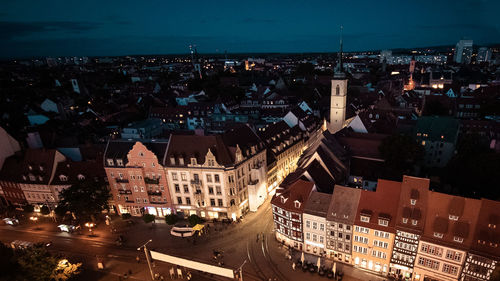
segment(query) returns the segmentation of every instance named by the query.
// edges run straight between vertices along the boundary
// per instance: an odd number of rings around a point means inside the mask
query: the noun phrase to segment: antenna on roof
[[[342,37],[343,33],[343,27],[341,24],[340,29],[340,49],[339,56],[340,72],[344,71],[343,70],[342,60],[343,52],[343,41]]]

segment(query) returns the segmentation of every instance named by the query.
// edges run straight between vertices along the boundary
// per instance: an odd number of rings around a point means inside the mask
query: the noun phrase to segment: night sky
[[[261,52],[332,52],[338,50],[339,25],[344,25],[344,47],[346,51],[371,50],[405,47],[416,47],[455,44],[460,38],[472,38],[475,44],[500,43],[500,23],[498,16],[500,1],[496,0],[463,1],[459,0],[407,1],[362,0],[326,1],[311,0],[293,1],[276,0],[268,1],[253,0],[211,1],[186,0],[180,1],[167,1],[87,0],[83,1],[59,0],[42,1],[38,0],[3,0],[0,12],[0,58],[43,56],[85,55],[89,56],[114,55],[188,53],[188,44],[196,44],[200,53],[224,53]]]

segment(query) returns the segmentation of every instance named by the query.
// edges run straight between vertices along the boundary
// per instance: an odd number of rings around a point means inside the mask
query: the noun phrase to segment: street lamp
[[[149,268],[151,276],[151,280],[153,280],[155,279],[154,274],[152,269],[150,260],[149,255],[147,248],[147,243],[148,245],[151,241],[152,243],[152,239],[151,239],[146,242],[146,243],[136,249],[139,251],[142,249],[140,248],[144,248],[144,251]]]
[[[89,228],[90,235],[94,234],[92,233],[92,229],[95,225],[94,223],[88,222],[84,224],[86,225],[85,226]]]

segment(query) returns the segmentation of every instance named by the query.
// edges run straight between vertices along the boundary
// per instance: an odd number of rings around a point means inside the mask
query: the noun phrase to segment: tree
[[[18,279],[14,276],[19,272],[19,266],[15,259],[14,253],[13,249],[4,244],[5,243],[0,242],[0,271],[6,280],[14,280]]]
[[[191,226],[194,226],[198,224],[203,223],[203,219],[198,216],[194,214],[188,217],[188,221]]]
[[[418,144],[409,136],[396,134],[388,137],[384,139],[379,147],[379,151],[383,159],[385,160],[387,169],[386,176],[392,179],[400,179],[403,174],[409,174],[414,166],[416,164],[423,158],[424,152],[423,147]]]
[[[24,206],[23,209],[24,212],[29,214],[34,212],[34,206],[30,204],[28,204]]]
[[[101,213],[103,210],[108,209],[108,201],[111,196],[109,190],[104,184],[87,180],[85,181],[81,181],[62,191],[60,195],[61,197],[60,204],[64,206],[67,210],[71,212],[80,220],[94,219],[94,215]]]
[[[175,225],[173,224],[177,223],[178,219],[177,215],[173,214],[168,214],[170,215],[165,216],[165,220],[167,224],[171,225]]]
[[[60,204],[54,209],[55,214],[60,217],[64,217],[66,215],[67,211],[66,207]]]
[[[147,223],[153,222],[155,220],[155,216],[151,214],[144,214],[143,217],[144,222]]]
[[[491,275],[489,280],[492,281],[500,281],[500,267],[497,263],[497,265],[493,271]]]
[[[46,215],[50,214],[50,209],[47,207],[49,206],[43,205],[41,209],[40,210],[41,214]]]

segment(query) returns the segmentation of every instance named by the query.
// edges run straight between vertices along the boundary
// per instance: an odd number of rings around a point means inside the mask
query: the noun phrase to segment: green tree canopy
[[[395,179],[400,179],[403,174],[411,174],[412,168],[424,157],[424,150],[422,146],[418,144],[410,137],[405,135],[395,134],[384,139],[379,147],[379,151],[382,157],[386,162],[387,173],[386,176]]]
[[[60,204],[69,211],[75,214],[76,217],[80,220],[85,220],[92,219],[94,215],[101,213],[103,210],[108,209],[108,201],[111,196],[109,190],[104,184],[87,180],[85,181],[81,181],[62,191],[60,195],[61,197]]]
[[[144,222],[147,223],[153,222],[155,220],[155,216],[151,214],[144,214],[143,217]]]
[[[47,207],[49,206],[43,205],[41,209],[40,210],[41,214],[46,215],[50,214],[50,209]]]
[[[167,224],[172,225],[174,225],[178,220],[178,216],[174,214],[170,214],[166,216],[165,215],[165,220]]]
[[[197,224],[203,223],[203,219],[198,216],[193,214],[188,217],[188,221],[191,226],[195,226]]]

